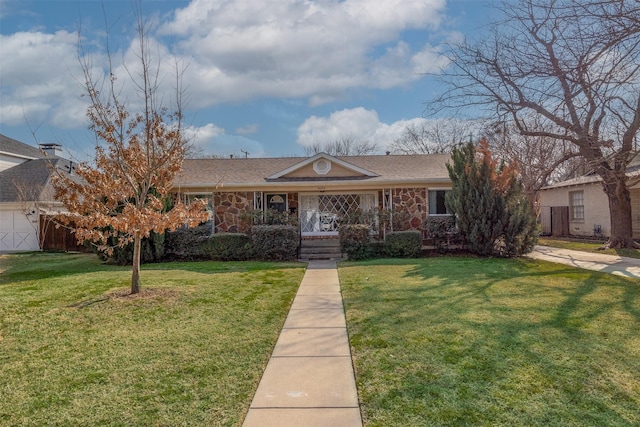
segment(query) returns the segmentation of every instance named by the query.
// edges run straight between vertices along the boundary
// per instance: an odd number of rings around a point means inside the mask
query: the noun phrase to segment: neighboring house
[[[598,175],[591,174],[560,182],[542,189],[539,193],[539,201],[541,209],[542,234],[554,235],[597,236],[610,237],[611,225],[608,199],[602,188],[601,179]],[[632,211],[633,239],[640,239],[640,182],[633,182],[630,191]],[[634,181],[640,178],[640,162],[636,161],[627,168],[627,175]]]
[[[44,158],[45,156],[43,152],[37,148],[5,136],[0,133],[0,172],[30,160]]]
[[[219,159],[186,159],[183,164],[184,173],[174,181],[174,190],[186,198],[201,197],[209,199],[213,215],[214,232],[228,232],[241,231],[243,214],[254,210],[263,211],[271,209],[297,216],[300,226],[301,238],[338,236],[338,225],[341,219],[354,213],[381,210],[393,211],[399,219],[396,228],[403,230],[421,230],[425,219],[431,215],[445,215],[444,194],[452,187],[445,164],[451,159],[449,154],[419,155],[387,155],[336,157],[323,153],[306,158],[241,158]]]
[[[48,167],[49,162],[60,168],[69,168],[70,162],[61,158],[46,154],[46,151],[33,147],[0,134],[0,169],[0,252],[13,252],[38,250],[42,247],[44,235],[43,224],[47,224],[44,219],[46,214],[59,211],[62,206],[53,200],[53,190],[50,185]],[[47,149],[56,150],[60,147],[55,144],[46,146]]]

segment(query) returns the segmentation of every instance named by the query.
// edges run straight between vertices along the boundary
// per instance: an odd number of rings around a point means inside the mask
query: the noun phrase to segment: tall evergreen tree
[[[469,250],[482,256],[518,256],[530,251],[535,243],[537,237],[535,218],[516,170],[509,165],[499,165],[492,157],[486,140],[481,140],[478,149],[471,143],[453,150],[451,163],[447,165],[452,184],[452,190],[447,196],[446,202],[449,208],[456,216],[456,222]]]

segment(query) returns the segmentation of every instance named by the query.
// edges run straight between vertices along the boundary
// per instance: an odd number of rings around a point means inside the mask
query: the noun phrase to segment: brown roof
[[[183,164],[183,175],[176,178],[174,185],[181,188],[198,187],[212,187],[218,185],[229,188],[238,187],[275,185],[302,181],[343,183],[351,181],[378,183],[382,185],[386,183],[410,182],[450,182],[446,165],[450,158],[450,154],[433,154],[431,155],[382,155],[360,156],[339,156],[338,159],[374,173],[379,176],[371,177],[360,177],[352,179],[344,178],[319,178],[294,179],[285,177],[267,181],[267,178],[308,159],[304,157],[266,158],[201,159],[186,159]],[[333,157],[326,155],[329,160]]]

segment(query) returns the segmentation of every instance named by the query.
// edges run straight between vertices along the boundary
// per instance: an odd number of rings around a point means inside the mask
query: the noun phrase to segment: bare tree
[[[305,148],[305,154],[309,156],[322,152],[326,153],[333,156],[360,156],[374,154],[377,150],[377,145],[364,139],[360,139],[354,136],[345,136],[335,140],[325,143],[315,143]]]
[[[172,112],[163,106],[163,100],[159,92],[161,77],[159,62],[153,60],[148,38],[149,29],[138,10],[136,27],[138,40],[138,73],[128,72],[140,102],[137,112],[130,112],[132,105],[125,105],[121,89],[117,84],[111,53],[108,51],[108,75],[104,83],[97,79],[89,57],[81,55],[82,49],[80,44],[79,57],[84,73],[86,93],[90,101],[87,113],[91,128],[101,145],[96,146],[94,162],[77,164],[74,174],[65,173],[56,168],[50,168],[56,199],[63,203],[70,214],[60,216],[59,220],[74,227],[78,241],[92,240],[108,253],[114,249],[109,244],[110,239],[117,239],[119,247],[133,242],[131,294],[140,293],[140,266],[141,240],[153,231],[159,234],[185,224],[196,225],[208,218],[205,200],[197,200],[187,206],[177,199],[172,209],[166,212],[164,202],[169,196],[174,177],[180,173],[187,143],[182,134],[182,94],[180,78],[181,73],[176,70],[176,84]]]
[[[440,110],[485,107],[499,120],[513,122],[519,133],[529,137],[543,137],[563,143],[569,141],[591,169],[601,177],[603,189],[608,198],[611,221],[611,237],[607,245],[611,247],[633,247],[631,207],[627,167],[637,152],[635,146],[640,126],[640,3],[626,0],[516,0],[503,2],[504,20],[493,24],[491,35],[483,41],[475,43],[466,42],[453,47],[450,52],[451,66],[445,71],[444,80],[447,89],[432,103],[431,114]],[[529,118],[533,115],[542,126],[531,127]]]
[[[568,141],[561,141],[545,136],[529,136],[521,135],[515,125],[504,123],[495,123],[486,127],[483,133],[494,155],[512,165],[516,168],[523,182],[524,190],[528,197],[532,207],[537,212],[537,199],[539,190],[550,184],[573,176],[581,170],[580,166],[584,163],[579,157],[578,149]],[[536,124],[530,123],[529,128],[534,129]],[[539,127],[540,132],[545,130]]]
[[[423,154],[446,153],[452,152],[453,148],[473,138],[473,132],[474,128],[479,128],[479,124],[475,122],[452,119],[439,118],[439,119],[426,120],[419,124],[412,124],[407,126],[400,137],[396,138],[390,146],[390,149],[394,152],[402,154]]]

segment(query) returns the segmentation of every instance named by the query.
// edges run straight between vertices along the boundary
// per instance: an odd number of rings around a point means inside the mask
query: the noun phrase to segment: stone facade
[[[239,232],[239,226],[240,222],[239,217],[242,213],[247,213],[253,209],[253,192],[244,192],[222,193],[213,193],[214,209],[215,232]]]
[[[423,188],[394,188],[391,193],[394,215],[394,230],[421,230],[428,213],[427,189]],[[213,194],[215,228],[215,232],[242,232],[241,214],[250,212],[254,206],[254,192],[219,192]],[[298,193],[290,191],[287,195],[287,201],[290,213],[298,214],[299,200]],[[379,193],[379,203],[383,199]]]
[[[392,200],[394,213],[399,223],[394,228],[402,230],[422,230],[422,225],[426,218],[428,210],[427,201],[427,192],[425,188],[394,188],[392,191]]]

